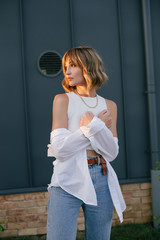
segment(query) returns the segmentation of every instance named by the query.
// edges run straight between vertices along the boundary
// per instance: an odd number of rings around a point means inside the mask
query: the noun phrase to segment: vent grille
[[[62,70],[62,59],[60,54],[54,51],[48,51],[41,54],[38,60],[38,68],[40,72],[44,75],[48,77],[53,77],[58,75]]]

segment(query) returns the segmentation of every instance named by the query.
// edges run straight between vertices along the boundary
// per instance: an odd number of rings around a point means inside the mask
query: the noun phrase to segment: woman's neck
[[[88,89],[85,87],[79,86],[81,87],[77,86],[79,87],[76,87],[76,90],[77,94],[78,94],[85,97],[96,97],[97,93],[96,95],[96,89],[95,88],[89,89]]]

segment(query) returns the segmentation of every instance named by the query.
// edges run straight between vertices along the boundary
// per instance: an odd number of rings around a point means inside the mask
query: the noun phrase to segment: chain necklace
[[[86,103],[82,97],[78,92],[79,91],[76,91],[79,96],[85,105],[90,108],[96,108],[98,104],[98,95],[96,95],[96,99],[97,101],[95,106],[90,106]]]

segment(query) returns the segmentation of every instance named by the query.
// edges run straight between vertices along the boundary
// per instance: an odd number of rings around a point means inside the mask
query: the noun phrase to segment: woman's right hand
[[[111,114],[109,110],[106,109],[104,110],[98,114],[98,118],[100,118],[110,130],[111,126],[112,128],[112,119]]]
[[[80,123],[80,127],[85,126],[87,126],[92,120],[94,116],[95,115],[91,112],[89,111],[85,113],[82,117]]]

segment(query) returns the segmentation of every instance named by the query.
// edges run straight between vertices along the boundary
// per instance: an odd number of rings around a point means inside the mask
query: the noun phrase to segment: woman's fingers
[[[101,111],[98,115],[99,118],[105,123],[108,128],[111,128],[112,124],[112,119],[111,114],[109,110],[105,109],[106,110]]]
[[[87,126],[92,120],[94,116],[95,115],[91,112],[89,111],[85,113],[82,117],[80,122],[80,126]]]

